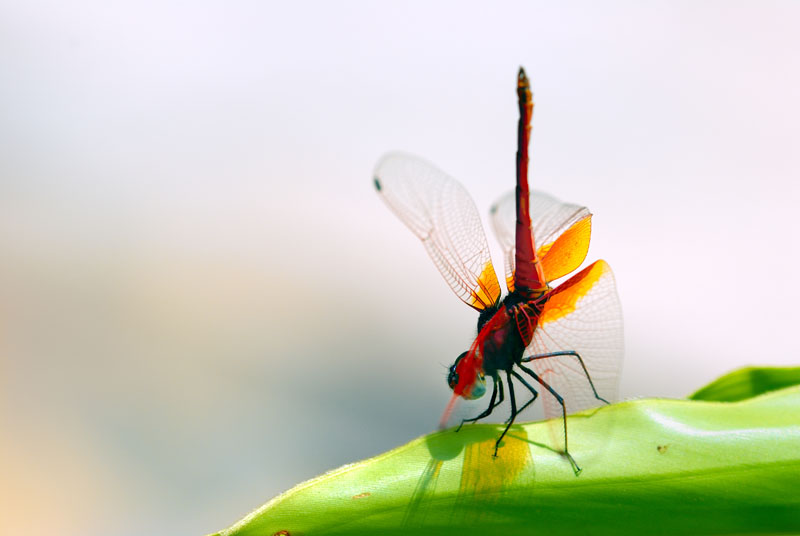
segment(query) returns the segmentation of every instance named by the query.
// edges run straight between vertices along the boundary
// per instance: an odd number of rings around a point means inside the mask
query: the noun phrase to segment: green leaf
[[[492,454],[499,425],[475,425],[428,435],[379,456],[334,470],[285,492],[217,536],[346,534],[401,535],[573,534],[577,535],[634,534],[800,534],[800,384],[797,368],[787,369],[745,369],[723,377],[693,395],[695,400],[652,399],[623,402],[568,417],[570,451],[584,470],[577,478],[567,460],[550,446],[561,429],[556,420],[513,426],[495,459]]]
[[[800,384],[800,367],[746,367],[734,371],[723,376],[689,396],[693,400],[720,401],[732,402],[754,397],[763,393],[793,385]]]

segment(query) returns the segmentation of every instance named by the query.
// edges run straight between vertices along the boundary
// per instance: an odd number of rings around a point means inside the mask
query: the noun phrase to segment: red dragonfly
[[[479,312],[478,333],[470,348],[456,359],[449,371],[448,383],[454,394],[441,420],[444,427],[458,398],[477,399],[486,393],[486,376],[494,381],[488,408],[476,417],[462,420],[461,425],[487,417],[505,398],[502,375],[508,387],[511,415],[495,445],[494,456],[517,415],[540,396],[529,380],[535,381],[543,392],[545,414],[549,417],[560,415],[563,423],[563,451],[577,474],[581,471],[568,451],[566,415],[616,398],[617,382],[623,351],[622,315],[613,275],[606,261],[597,261],[554,288],[550,283],[575,271],[587,256],[591,231],[591,214],[586,207],[561,202],[544,193],[528,190],[528,152],[533,104],[529,81],[521,67],[517,87],[519,110],[516,190],[498,200],[490,210],[493,227],[503,248],[508,293],[501,301],[501,291],[475,204],[461,184],[424,160],[406,154],[392,153],[382,158],[375,171],[374,186],[392,211],[421,239],[432,260],[456,295]],[[512,377],[533,395],[524,405],[517,405]]]

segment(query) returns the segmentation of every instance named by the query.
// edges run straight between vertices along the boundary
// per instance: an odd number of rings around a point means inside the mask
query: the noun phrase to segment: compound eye
[[[455,361],[449,370],[448,379],[448,386],[453,390],[458,383],[459,377],[456,369],[460,361],[469,353],[465,351],[457,357]]]
[[[448,377],[448,386],[452,389],[454,389],[458,382],[458,375],[456,371],[456,366],[455,364],[450,367]]]

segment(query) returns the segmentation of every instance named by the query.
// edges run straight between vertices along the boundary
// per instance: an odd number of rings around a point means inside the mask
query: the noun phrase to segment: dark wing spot
[[[375,188],[379,191],[383,190],[382,189],[381,183],[377,177],[374,178],[374,182]]]

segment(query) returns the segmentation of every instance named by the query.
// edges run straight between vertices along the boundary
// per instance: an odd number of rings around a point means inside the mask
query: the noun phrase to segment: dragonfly
[[[491,224],[503,250],[507,294],[501,299],[501,288],[493,266],[486,236],[475,203],[460,183],[422,158],[403,153],[388,153],[376,164],[374,186],[393,213],[417,236],[449,286],[463,302],[478,311],[477,335],[467,351],[458,356],[448,371],[447,384],[454,391],[439,424],[444,429],[459,399],[475,400],[487,394],[486,378],[492,378],[492,391],[487,409],[475,417],[462,419],[460,426],[488,417],[505,399],[504,378],[512,411],[494,447],[494,457],[517,416],[542,395],[545,416],[562,418],[563,452],[577,475],[582,471],[568,450],[567,414],[609,402],[615,398],[623,351],[622,311],[613,274],[605,260],[596,261],[556,286],[554,282],[576,271],[587,257],[591,233],[591,212],[585,207],[560,201],[546,193],[529,190],[528,173],[533,102],[530,81],[521,67],[516,81],[519,110],[516,163],[516,190],[500,198],[490,209]],[[518,405],[512,378],[527,390],[531,398]]]

